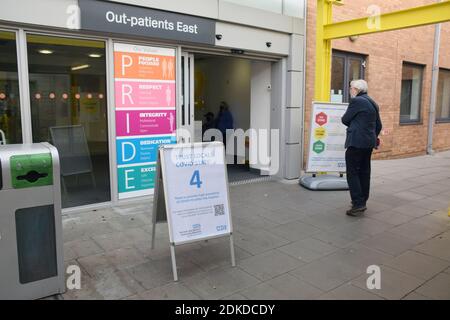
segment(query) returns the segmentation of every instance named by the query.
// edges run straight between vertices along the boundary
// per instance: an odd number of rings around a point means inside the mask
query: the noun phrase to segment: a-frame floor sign
[[[171,255],[174,281],[178,280],[175,252],[175,246],[190,243],[221,237],[229,235],[232,267],[236,266],[235,259],[232,222],[230,206],[227,170],[223,143],[219,142],[165,145],[159,148],[156,171],[152,224],[152,249],[154,248],[156,223],[167,221],[169,233]]]

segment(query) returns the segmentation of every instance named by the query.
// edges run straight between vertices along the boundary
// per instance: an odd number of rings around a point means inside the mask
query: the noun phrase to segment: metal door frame
[[[180,56],[181,70],[181,81],[182,79],[180,94],[179,116],[176,118],[180,119],[178,128],[184,129],[189,131],[190,135],[189,141],[185,141],[184,137],[179,137],[179,142],[183,143],[190,143],[195,141],[195,130],[194,126],[195,120],[194,95],[195,85],[194,81],[195,61],[194,54],[189,52],[182,52]]]

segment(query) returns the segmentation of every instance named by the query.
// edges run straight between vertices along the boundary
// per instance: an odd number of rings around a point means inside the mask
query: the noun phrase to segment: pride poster
[[[114,56],[115,64],[115,78],[137,79],[141,79],[145,80],[149,79],[156,80],[175,80],[175,56],[164,56],[151,54],[130,52],[115,52]],[[141,46],[131,46],[134,47],[143,47]]]
[[[175,110],[153,110],[124,110],[116,111],[116,133],[117,137],[133,136],[137,136],[148,135],[146,136],[165,134],[172,134],[175,130],[176,123],[175,122]]]
[[[117,157],[117,161],[118,165],[126,165],[142,163],[153,163],[157,161],[157,151],[159,146],[166,144],[171,144],[176,142],[176,138],[173,134],[173,136],[148,137],[144,138],[133,138],[117,139],[116,147]]]
[[[149,165],[136,166],[120,167],[118,169],[118,175],[119,183],[118,185],[119,193],[133,192],[141,195],[152,194],[152,192],[145,192],[145,190],[152,189],[154,188],[154,183],[156,168],[156,164],[151,164]],[[124,199],[129,197],[125,196]]]
[[[153,194],[154,182],[154,168],[156,164],[158,146],[164,144],[176,143],[175,131],[176,127],[176,62],[175,49],[115,43],[114,48],[115,101],[116,137],[117,171],[119,199],[149,195]]]
[[[151,82],[123,81],[115,81],[115,99],[117,108],[132,107],[146,108],[169,107],[175,108],[175,102],[176,92],[175,83]]]

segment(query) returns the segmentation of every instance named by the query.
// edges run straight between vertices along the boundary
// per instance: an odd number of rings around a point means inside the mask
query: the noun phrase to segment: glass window
[[[400,123],[411,123],[420,122],[421,96],[422,87],[423,71],[423,67],[418,65],[407,63],[403,63],[402,77],[401,90],[400,113]]]
[[[343,102],[343,94],[345,90],[345,58],[340,56],[333,55],[332,60],[331,84],[332,95],[333,101],[338,102]]]
[[[19,88],[18,73],[17,57],[15,33],[11,32],[6,32],[0,31],[0,131],[0,145],[4,135],[5,140],[4,143],[9,144],[22,143],[21,119],[20,110]]]
[[[283,14],[299,18],[304,18],[304,16],[305,0],[284,0],[283,3]]]
[[[255,8],[263,10],[270,11],[275,13],[282,14],[283,6],[283,1],[281,0],[226,0],[226,1],[234,3],[241,5]]]
[[[353,80],[357,80],[362,78],[362,60],[357,58],[350,58],[349,61],[348,65],[349,69],[349,77],[348,82],[350,82]]]
[[[331,102],[349,102],[350,98],[349,87],[349,83],[353,80],[360,79],[364,79],[364,68],[365,56],[354,53],[333,50],[332,61],[331,86]]]
[[[304,18],[304,12],[305,4],[306,0],[226,0],[224,1],[235,3],[241,5],[272,12],[298,18]]]
[[[439,74],[438,88],[437,92],[436,113],[436,121],[450,121],[450,70],[440,69]]]
[[[108,201],[111,199],[110,194],[107,112],[105,42],[87,40],[27,34],[30,90],[33,142],[49,141],[57,147],[60,155],[61,168],[62,200],[63,207],[70,207]]]

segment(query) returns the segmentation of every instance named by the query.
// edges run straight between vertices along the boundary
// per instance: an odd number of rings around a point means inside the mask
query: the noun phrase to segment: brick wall
[[[367,55],[367,67],[365,71],[365,76],[369,86],[369,94],[378,102],[384,129],[381,137],[382,147],[374,153],[374,159],[406,157],[425,153],[427,141],[433,54],[434,38],[434,25],[360,36],[354,43],[347,38],[332,41],[332,45],[334,49]],[[400,98],[402,67],[403,61],[425,65],[421,103],[421,124],[407,125],[399,125],[400,111]],[[346,0],[344,6],[333,8],[333,22],[353,19],[368,16],[367,9],[370,5],[378,5],[383,13],[434,3],[434,0],[369,0]],[[306,97],[305,116],[305,161],[307,155],[309,136],[311,106],[314,94],[315,60],[315,44],[316,0],[308,0],[307,33]],[[450,149],[450,123],[443,123],[434,125],[434,133],[433,148],[438,151]],[[440,56],[440,67],[450,69],[450,22],[442,24]]]

